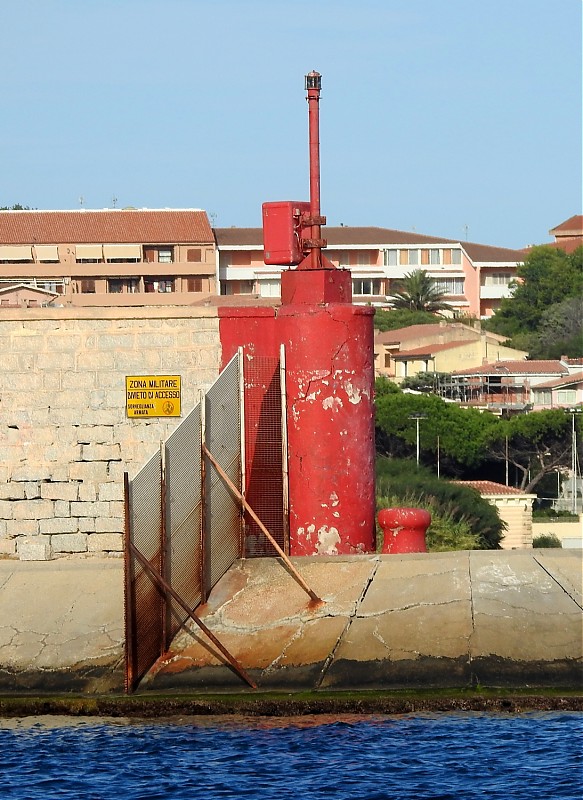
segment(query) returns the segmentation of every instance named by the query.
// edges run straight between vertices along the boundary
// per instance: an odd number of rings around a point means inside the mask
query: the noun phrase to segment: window
[[[40,263],[53,263],[59,261],[58,250],[57,245],[35,245],[34,249],[36,257],[36,261]]]
[[[280,287],[280,281],[275,279],[270,280],[259,280],[259,293],[261,297],[279,297],[281,292]]]
[[[173,258],[172,257],[172,249],[158,249],[158,263],[172,263]]]
[[[77,244],[75,248],[75,257],[77,263],[99,263],[103,261],[103,248],[101,244]]]
[[[436,289],[441,293],[445,295],[453,295],[457,296],[464,295],[464,278],[439,278],[434,280]]]
[[[483,285],[487,286],[498,285],[507,285],[512,281],[513,277],[511,273],[498,273],[494,274],[486,274],[484,277]]]
[[[144,288],[146,293],[166,293],[174,291],[174,280],[160,277],[146,277],[144,280]]]
[[[557,392],[557,401],[560,403],[576,403],[576,390],[572,389],[559,389]]]
[[[381,295],[381,283],[380,279],[354,279],[352,282],[352,287],[353,295],[364,295],[366,296]]]
[[[36,284],[38,288],[43,289],[49,292],[56,293],[60,293],[56,281],[37,281]]]
[[[453,249],[455,250],[452,250],[452,264],[461,265],[462,261],[462,257],[461,250],[457,249]]]
[[[409,253],[409,265],[418,265],[419,263],[419,251],[416,249],[412,249],[408,251]]]
[[[186,279],[187,289],[188,292],[203,292],[203,279],[199,277],[191,277]]]
[[[201,248],[187,249],[187,262],[202,262],[202,255]]]
[[[424,265],[428,265],[429,263],[429,251],[425,249],[421,251],[421,264]]]
[[[390,250],[384,250],[384,266],[397,266],[397,249],[392,249]]]
[[[135,293],[138,289],[138,280],[135,278],[117,278],[108,280],[108,293]]]
[[[122,281],[119,279],[109,279],[108,282],[108,293],[122,293]]]
[[[80,289],[81,293],[95,293],[96,289],[95,288],[95,279],[85,279],[80,281]]]
[[[0,263],[29,262],[33,262],[32,253],[32,246],[16,245],[9,246],[3,244],[0,248]]]
[[[552,405],[552,394],[550,390],[541,390],[533,389],[534,399],[535,404],[540,405]]]
[[[136,263],[141,260],[141,246],[136,244],[103,244],[103,255],[107,263],[128,263],[126,262]]]
[[[440,253],[439,249],[431,249],[430,252],[430,264],[432,265],[436,265],[440,264]]]
[[[252,280],[246,281],[240,280],[242,281],[226,281],[228,282],[221,281],[220,288],[220,295],[227,296],[243,294],[252,294],[254,290],[254,284]]]

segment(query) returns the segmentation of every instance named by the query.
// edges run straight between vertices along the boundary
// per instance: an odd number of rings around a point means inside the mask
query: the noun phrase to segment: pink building
[[[417,269],[424,269],[431,275],[456,314],[478,318],[490,316],[499,305],[502,298],[510,296],[510,285],[524,256],[521,251],[451,240],[377,227],[355,227],[341,226],[322,229],[328,244],[325,255],[337,266],[351,268],[353,301],[381,306],[388,306],[388,296],[396,289],[399,279]],[[215,228],[219,260],[218,275],[221,295],[244,295],[279,298],[280,268],[266,265],[263,260],[262,228]]]

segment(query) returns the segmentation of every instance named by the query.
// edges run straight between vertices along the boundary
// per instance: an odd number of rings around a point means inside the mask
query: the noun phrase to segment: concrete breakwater
[[[583,656],[582,550],[521,550],[292,559],[308,584],[325,602],[317,609],[309,609],[307,596],[277,559],[238,560],[214,589],[206,606],[198,610],[205,623],[254,679],[260,690],[338,690],[483,686],[528,687],[581,687]],[[53,692],[114,693],[123,691],[123,566],[120,559],[68,559],[39,562],[0,561],[0,692]],[[197,629],[181,631],[169,652],[143,682],[140,690],[240,691],[245,686]]]

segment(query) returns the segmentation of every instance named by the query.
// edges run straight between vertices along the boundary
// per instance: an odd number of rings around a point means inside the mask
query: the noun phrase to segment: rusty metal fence
[[[192,619],[243,680],[254,687],[253,681],[196,614],[197,607],[206,601],[211,590],[238,557],[277,555],[314,603],[321,602],[289,561],[287,527],[287,484],[285,427],[284,356],[283,347],[279,358],[244,358],[240,349],[194,409],[185,418],[131,481],[125,473],[125,588],[126,692],[131,692],[168,648],[179,630]]]
[[[239,352],[233,358],[201,401],[179,425],[156,454],[142,468],[131,481],[125,475],[125,536],[126,540],[125,575],[126,691],[131,692],[156,661],[168,648],[173,638],[200,603],[205,601],[211,589],[242,553],[242,515],[240,502],[217,477],[215,470],[209,469],[201,454],[205,444],[236,486],[241,486],[242,442],[241,430],[242,358]]]
[[[245,363],[244,378],[244,422],[246,498],[283,550],[288,551],[286,458],[282,455],[286,448],[284,419],[286,413],[282,413],[284,352],[282,348],[279,359],[264,357],[256,357]],[[277,553],[254,521],[247,517],[245,521],[245,557],[273,556]]]

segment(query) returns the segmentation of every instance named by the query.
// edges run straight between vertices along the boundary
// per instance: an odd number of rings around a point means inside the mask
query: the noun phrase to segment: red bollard
[[[426,533],[431,521],[431,514],[424,509],[403,507],[399,508],[382,509],[377,516],[378,522],[383,531],[383,543],[382,554],[388,554],[418,552],[427,552],[426,539]]]

